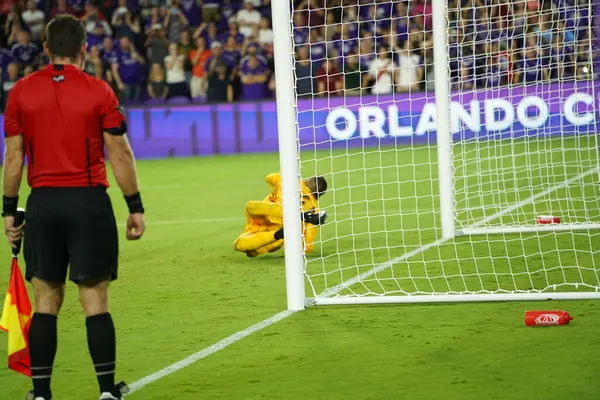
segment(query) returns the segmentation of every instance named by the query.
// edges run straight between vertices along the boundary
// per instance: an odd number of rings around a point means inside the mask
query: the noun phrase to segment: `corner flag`
[[[18,254],[19,250],[13,248],[13,257],[11,267],[11,272],[8,290],[5,300],[2,315],[0,319],[0,328],[8,333],[8,364],[9,368],[26,376],[31,377],[28,339],[29,330],[33,311],[26,287],[24,279],[18,264]]]

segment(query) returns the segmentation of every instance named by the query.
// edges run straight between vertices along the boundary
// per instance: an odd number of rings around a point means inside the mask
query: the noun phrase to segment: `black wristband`
[[[144,208],[142,202],[140,193],[138,191],[138,193],[128,196],[124,196],[126,202],[128,207],[129,211],[130,214],[137,213],[144,213]]]
[[[3,199],[2,216],[2,217],[7,216],[12,216],[16,215],[19,196],[15,196],[13,197],[3,196],[2,201]]]

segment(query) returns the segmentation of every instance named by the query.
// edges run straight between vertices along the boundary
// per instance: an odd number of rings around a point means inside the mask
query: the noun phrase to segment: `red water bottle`
[[[568,325],[573,318],[568,312],[560,310],[554,310],[550,311],[527,311],[525,314],[525,324],[528,326],[547,326]]]
[[[549,215],[542,215],[537,217],[536,222],[538,224],[559,224],[560,222],[560,218],[558,217],[553,216]]]

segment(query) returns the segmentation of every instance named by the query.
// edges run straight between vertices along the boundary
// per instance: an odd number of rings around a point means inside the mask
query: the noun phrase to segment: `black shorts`
[[[24,254],[26,265],[26,277],[29,281],[35,277],[45,281],[65,283],[70,264],[69,279],[77,283],[107,279],[113,280],[117,278],[118,262],[118,237],[116,223],[110,199],[104,187],[77,187],[75,188],[41,188],[33,189],[27,201],[24,237]]]

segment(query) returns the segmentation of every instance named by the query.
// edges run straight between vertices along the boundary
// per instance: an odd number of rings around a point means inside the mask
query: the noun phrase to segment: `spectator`
[[[169,42],[166,36],[166,32],[161,25],[154,26],[149,33],[146,40],[145,45],[147,51],[147,55],[150,64],[158,63],[163,65],[164,59],[168,54],[168,50]]]
[[[260,54],[259,55],[259,50],[258,45],[254,43],[250,43],[247,47],[246,51],[247,55],[241,59],[239,63],[240,67],[243,67],[246,62],[253,56],[257,58],[257,60],[265,66],[268,66],[268,61],[265,57]]]
[[[496,50],[497,58],[497,64],[499,72],[501,76],[501,84],[513,84],[513,60],[512,51],[508,48],[506,43],[502,42],[497,45],[497,52]]]
[[[237,13],[236,20],[240,27],[239,29],[241,34],[242,34],[246,37],[252,36],[257,31],[261,18],[260,13],[254,9],[254,5],[252,0],[244,0],[244,5],[242,9]]]
[[[26,65],[23,71],[23,77],[26,77],[30,75],[34,72],[34,67],[32,65],[28,65],[27,67]]]
[[[536,48],[532,46],[527,46],[517,63],[516,74],[516,83],[531,83],[538,82],[543,79],[548,79],[548,69],[544,66],[541,58]]]
[[[145,30],[147,35],[154,31],[158,26],[162,26],[165,16],[163,10],[157,6],[153,6],[150,10],[150,15],[144,20]]]
[[[96,23],[96,26],[93,32],[93,33],[87,35],[87,39],[88,51],[93,47],[97,46],[101,46],[104,41],[105,36],[104,29],[104,25],[100,23]]]
[[[343,86],[343,78],[340,70],[332,60],[327,59],[317,72],[317,95],[320,96],[340,94]]]
[[[111,69],[112,75],[122,98],[127,101],[138,101],[140,94],[140,75],[143,70],[144,59],[137,53],[127,37],[123,37],[119,39],[119,50],[117,53],[117,62],[112,64]]]
[[[358,46],[359,40],[355,38],[352,38],[352,32],[348,29],[342,29],[340,34],[338,34],[333,38],[332,47],[336,52],[338,57],[342,58],[347,56],[351,53],[353,53],[357,50]]]
[[[95,77],[98,79],[103,79],[104,77],[103,66],[103,62],[100,56],[100,52],[97,46],[92,46],[88,54],[86,54],[85,59],[84,71],[90,75]]]
[[[18,34],[23,28],[24,25],[20,14],[17,6],[12,6],[10,11],[6,16],[6,20],[4,24],[4,33],[7,38],[7,42],[8,46],[12,46],[16,42]]]
[[[206,40],[202,37],[198,37],[196,40],[196,48],[191,51],[189,56],[193,67],[192,70],[192,76],[190,84],[191,98],[204,97],[206,94],[206,75],[205,66],[207,61],[212,55],[211,51],[206,48]]]
[[[419,86],[423,79],[424,73],[422,66],[422,61],[420,56],[412,50],[412,44],[410,40],[406,40],[403,48],[399,51],[398,58],[399,70],[398,74],[397,91],[402,92],[411,91],[415,91],[419,89]]]
[[[327,14],[325,26],[322,28],[324,40],[328,43],[333,42],[334,38],[338,37],[341,33],[341,25],[336,23],[336,16],[332,13],[328,12]]]
[[[126,8],[126,12],[117,16],[116,24],[113,22],[117,37],[127,36],[132,43],[138,43],[138,40],[142,32],[140,19],[139,15],[133,13]],[[126,3],[126,0],[120,0],[122,1]],[[113,16],[114,19],[114,13]]]
[[[61,14],[70,14],[74,15],[75,13],[75,9],[71,7],[71,6],[67,4],[67,0],[57,0],[57,6],[51,9],[49,17],[51,19],[53,19],[56,15]]]
[[[359,50],[360,64],[368,67],[375,58],[376,57],[375,52],[373,48],[373,41],[369,39],[360,39]]]
[[[227,68],[225,64],[219,61],[215,61],[215,64],[208,75],[207,90],[207,102],[233,102],[233,88],[232,83],[227,72]]]
[[[237,0],[219,0],[219,8],[221,17],[219,21],[218,20],[219,27],[227,27],[228,23],[235,20],[237,12],[238,12],[241,6],[241,1]]]
[[[153,5],[151,4],[151,0],[140,0],[140,16],[145,27],[150,26],[146,23],[152,18],[152,13]],[[156,21],[157,24],[163,20],[159,21]]]
[[[118,0],[118,3],[112,14],[111,20],[111,24],[115,27],[122,26],[125,22],[125,16],[128,12],[129,11],[127,7],[127,0]]]
[[[310,58],[312,62],[316,64],[315,67],[319,68],[325,59],[327,54],[327,49],[326,44],[319,36],[317,29],[312,29],[310,33],[309,39],[310,49]]]
[[[168,96],[171,97],[187,96],[187,86],[185,77],[184,66],[185,60],[184,56],[179,53],[177,43],[171,43],[169,46],[169,54],[165,57],[164,62],[166,69],[166,81],[168,88]]]
[[[298,97],[302,97],[312,95],[314,92],[313,88],[314,66],[310,61],[308,47],[305,45],[297,47],[296,52],[295,70],[296,80],[296,92]]]
[[[218,23],[220,15],[219,14],[219,6],[220,0],[203,0],[202,9],[202,21],[205,23]]]
[[[183,13],[188,21],[188,24],[192,26],[192,27],[196,27],[200,25],[200,12],[198,8],[198,0],[179,0],[180,6]]]
[[[500,69],[498,63],[497,58],[490,54],[489,53],[486,59],[485,82],[485,87],[486,89],[499,87],[502,83],[502,76],[500,73]]]
[[[85,3],[85,13],[81,19],[84,24],[87,33],[91,33],[95,30],[97,23],[101,23],[103,26],[106,34],[112,36],[112,30],[106,19],[103,14],[99,11],[97,6],[92,3]]]
[[[219,41],[218,35],[218,31],[216,25],[213,23],[209,23],[206,27],[206,28],[202,33],[206,41],[208,47],[212,46],[212,42]]]
[[[43,37],[45,24],[45,16],[43,11],[37,9],[35,0],[29,0],[27,3],[27,8],[22,14],[22,18],[25,24],[29,29],[31,36],[34,41],[41,41]]]
[[[273,44],[274,36],[271,27],[269,18],[263,17],[261,20],[258,33],[258,40],[265,53],[272,55],[273,53]]]
[[[345,95],[356,95],[360,94],[361,86],[361,68],[359,62],[359,58],[356,53],[352,53],[347,57],[345,58],[344,71],[344,83]]]
[[[458,85],[458,89],[471,90],[475,84],[475,72],[476,66],[474,53],[475,48],[472,42],[465,42],[461,48],[457,66],[458,72],[457,80],[454,84]]]
[[[168,11],[164,21],[164,26],[166,30],[168,40],[171,42],[177,42],[180,37],[182,31],[186,29],[190,25],[186,17],[180,8],[179,4],[180,4],[179,0],[172,0],[171,5]]]
[[[75,12],[76,15],[80,15],[84,12],[85,6],[91,1],[89,0],[68,0],[67,2],[70,6],[74,8]]]
[[[259,60],[255,54],[247,56],[246,62],[240,65],[240,71],[242,87],[242,98],[245,100],[252,100],[265,98],[267,93],[267,88],[266,84],[269,76],[269,71],[266,65]]]
[[[158,63],[154,63],[151,67],[150,74],[147,86],[147,91],[150,98],[155,99],[166,99],[168,95],[169,91],[167,84],[165,80],[165,74],[162,65]]]
[[[234,22],[233,22],[229,24],[229,29],[227,33],[226,33],[222,36],[220,41],[223,43],[227,43],[227,40],[229,37],[233,37],[238,46],[241,46],[245,39],[245,36],[239,32],[238,27],[238,25]]]
[[[302,13],[295,12],[293,15],[293,30],[294,44],[298,45],[307,43],[309,36],[309,30],[303,17]]]
[[[371,94],[389,94],[393,92],[394,81],[398,81],[397,76],[397,66],[393,61],[390,56],[388,48],[385,46],[380,46],[379,51],[376,57],[369,65],[369,72],[363,79],[363,86],[367,88],[369,81],[373,82],[371,89]]]
[[[7,66],[11,63],[15,61],[15,60],[12,54],[9,50],[4,48],[0,48],[0,77],[5,76],[6,76]]]
[[[231,72],[227,67],[227,65],[223,56],[223,49],[221,43],[217,41],[214,41],[211,46],[212,56],[207,60],[205,68],[207,73],[209,77],[214,74],[217,66],[221,64],[225,65],[227,72]]]
[[[410,20],[408,14],[408,10],[405,2],[399,2],[395,4],[394,14],[394,18],[393,22],[391,26],[392,32],[393,37],[395,41],[395,45],[401,48],[403,47],[405,42],[408,38],[409,32],[409,24]]]
[[[100,57],[105,64],[105,69],[108,63],[108,68],[113,64],[118,62],[118,55],[117,51],[114,47],[113,37],[105,36],[102,43],[102,47],[100,53]]]
[[[554,35],[554,40],[549,56],[550,66],[550,79],[556,80],[564,78],[568,76],[573,76],[573,67],[575,63],[573,61],[573,51],[572,47],[565,45],[562,35]]]
[[[222,52],[222,58],[228,68],[231,76],[231,80],[233,81],[237,75],[239,65],[241,58],[241,54],[237,43],[233,37],[230,35]]]
[[[31,42],[29,35],[26,31],[20,31],[17,36],[17,43],[11,48],[11,52],[16,61],[24,65],[31,65],[35,62],[37,57],[39,54],[39,50],[38,46]]]
[[[8,96],[8,93],[16,83],[19,78],[20,78],[19,73],[19,65],[16,63],[10,63],[7,67],[6,79],[2,79],[2,110],[4,110]]]
[[[190,58],[190,53],[193,48],[192,44],[189,30],[184,30],[181,34],[178,46],[179,53],[184,57],[184,67],[186,82],[189,88],[192,75],[192,66]]]

